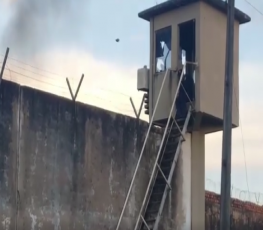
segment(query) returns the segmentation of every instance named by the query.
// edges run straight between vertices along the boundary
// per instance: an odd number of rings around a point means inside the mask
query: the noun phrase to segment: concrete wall
[[[115,229],[134,169],[137,162],[147,127],[146,123],[136,121],[135,119],[116,114],[97,108],[78,103],[75,108],[72,101],[25,87],[21,87],[13,83],[4,81],[0,85],[0,230],[94,230]],[[160,136],[152,133],[143,158],[140,169],[135,181],[135,185],[128,203],[121,229],[133,229],[135,217],[139,209],[156,153],[156,149]],[[183,223],[183,218],[189,218],[175,212],[179,205],[176,200],[179,194],[184,188],[175,188],[169,198],[165,210],[165,221],[169,227],[173,222]],[[207,230],[215,230],[218,218],[218,208],[215,198],[211,199],[206,197]],[[236,226],[245,226],[246,218],[250,218],[251,223],[262,229],[262,225],[258,223],[262,216],[259,211],[237,211],[238,220]],[[188,162],[179,162],[175,173]],[[171,229],[162,223],[161,229]],[[167,220],[168,215],[173,220]],[[253,226],[252,230],[259,229]],[[179,177],[174,178],[175,182]]]
[[[259,230],[263,229],[263,206],[261,206],[248,202],[241,201],[236,199],[232,199],[231,224],[231,230]],[[206,191],[206,225],[205,230],[218,230],[220,221],[219,216],[220,218],[220,195]]]
[[[16,84],[4,81],[0,87],[0,230],[12,230],[16,229],[23,230],[53,230],[115,229],[141,148],[147,126],[146,123],[138,122],[134,119],[78,103],[75,110],[72,101],[24,87],[20,87]],[[155,135],[152,134],[143,159],[128,205],[123,223],[128,230],[133,222],[143,195],[155,155]],[[76,126],[74,120],[74,111],[76,111]]]

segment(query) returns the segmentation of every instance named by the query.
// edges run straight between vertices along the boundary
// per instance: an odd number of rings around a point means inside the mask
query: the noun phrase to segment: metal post
[[[82,74],[81,78],[78,85],[77,89],[74,96],[74,100],[76,101],[80,88],[84,78],[84,74]]]
[[[70,94],[73,101],[74,101],[74,97],[70,83],[67,77],[66,80]]]
[[[75,102],[77,98],[80,88],[84,78],[84,74],[82,74],[81,78],[78,85],[77,90],[76,90],[74,95],[69,81],[67,77],[66,80],[70,94],[73,101]]]
[[[134,112],[137,119],[137,121],[140,117],[141,112],[145,97],[145,93],[142,98],[140,106],[138,112],[137,111],[135,107],[134,103],[131,97],[130,96],[130,101]]]
[[[79,169],[78,171],[77,163],[79,159],[79,152],[78,145],[79,145],[78,141],[79,137],[78,132],[78,121],[77,119],[78,113],[76,101],[82,82],[84,78],[84,74],[82,74],[82,75],[77,88],[74,95],[69,81],[67,77],[66,80],[68,87],[73,103],[72,109],[71,128],[72,132],[71,133],[73,147],[72,145],[72,150],[71,156],[72,154],[73,167],[72,184],[73,190],[77,190],[77,186],[78,186],[76,182],[79,174]],[[73,198],[71,209],[74,213],[75,212],[76,206],[76,200],[77,198],[75,193],[74,192],[72,200]],[[69,227],[72,229],[73,225]]]
[[[0,85],[2,80],[2,79],[5,67],[9,52],[9,48],[7,48],[6,51],[4,59],[1,70],[0,75]]]
[[[224,101],[223,132],[222,154],[221,177],[221,200],[220,223],[220,230],[230,230],[230,219],[231,197],[231,164],[232,126],[232,104],[233,82],[233,61],[234,31],[234,15],[235,7],[234,9],[235,1],[233,0],[228,0],[227,5],[227,27],[226,50],[225,77]]]

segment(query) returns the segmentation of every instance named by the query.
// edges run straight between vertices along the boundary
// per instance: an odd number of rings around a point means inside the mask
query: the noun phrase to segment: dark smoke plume
[[[89,11],[88,4],[89,0],[16,0],[13,4],[13,14],[10,21],[5,29],[1,43],[5,46],[9,46],[12,50],[12,52],[24,58],[32,58],[37,54],[42,51],[49,49],[73,46],[81,46],[80,42],[80,38],[86,34],[88,30],[88,15]]]

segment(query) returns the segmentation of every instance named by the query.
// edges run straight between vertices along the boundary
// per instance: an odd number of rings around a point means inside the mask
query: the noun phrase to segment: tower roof
[[[143,11],[138,14],[139,17],[148,21],[150,21],[150,19],[154,17],[162,14],[179,8],[185,6],[198,2],[202,1],[208,4],[218,10],[226,14],[227,14],[227,3],[222,0],[167,0],[167,1],[147,9]],[[251,21],[251,19],[248,15],[236,8],[235,9],[235,19],[238,20],[240,24],[243,24]]]

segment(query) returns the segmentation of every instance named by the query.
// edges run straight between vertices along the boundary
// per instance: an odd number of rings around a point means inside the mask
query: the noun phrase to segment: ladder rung
[[[163,172],[158,163],[157,166],[164,179],[166,183],[170,189],[171,191],[172,189],[167,179],[166,178],[166,177]]]
[[[158,202],[154,201],[151,201],[148,206],[147,209],[147,213],[146,217],[147,215],[150,216],[151,215],[151,211],[152,213],[154,211],[155,213],[158,212],[160,204],[161,204],[161,200],[157,201]],[[158,207],[157,211],[156,208],[156,207]],[[154,208],[155,210],[153,210]],[[150,209],[150,212],[149,211]]]
[[[169,157],[171,158],[163,159],[161,165],[165,164],[166,163],[173,163],[174,157]]]
[[[152,207],[154,208],[148,208],[146,212],[146,213],[151,215],[152,214],[157,214],[159,210],[159,207],[155,208],[157,207]]]
[[[166,181],[165,183],[159,184],[155,184],[153,188],[157,190],[158,189],[164,189],[166,184]]]
[[[178,122],[176,122],[177,123],[177,126],[176,127],[173,127],[172,126],[168,128],[168,130],[175,131],[178,130],[178,127],[179,127],[180,129],[183,128],[183,124],[182,125],[178,124]],[[177,127],[177,126],[179,126]],[[175,121],[175,120],[174,120]]]
[[[177,147],[177,143],[175,146],[175,144],[171,144],[167,145],[169,144],[167,143],[164,150],[164,153],[170,151],[174,150],[175,153]]]
[[[170,160],[173,161],[176,150],[174,151],[170,150],[166,150],[163,155],[163,157],[161,162],[165,161],[165,162]]]
[[[186,119],[184,118],[178,118],[177,121],[184,121]]]
[[[171,158],[163,159],[161,163],[172,162],[174,158],[175,157],[169,157]]]
[[[144,224],[147,228],[149,230],[151,230],[147,223],[142,215],[140,215],[141,218]]]
[[[151,204],[152,205],[160,204],[161,200],[159,201],[152,201]]]
[[[179,133],[170,133],[169,138],[168,139],[172,138],[176,138],[181,136],[181,134]]]
[[[146,222],[152,222],[156,220],[156,217],[151,216],[148,218],[146,218]]]
[[[166,183],[162,175],[159,175],[159,172],[156,178],[156,184],[161,185],[162,184],[166,184]]]
[[[168,177],[170,171],[171,167],[172,166],[168,166],[164,165],[166,166],[162,165],[161,164],[162,168],[162,171],[165,176],[167,172],[168,174],[166,177]]]
[[[177,127],[178,131],[179,131],[181,136],[182,136],[182,137],[185,142],[184,134],[183,134],[181,129],[177,123],[176,120],[174,122]]]
[[[173,156],[169,156],[169,157],[164,156],[160,164],[159,164],[161,167],[162,168],[170,167],[171,163],[172,163],[174,158],[174,153]]]
[[[185,122],[185,119],[187,118],[179,118],[173,117],[172,119],[178,123],[178,125],[183,127]]]
[[[163,191],[162,193],[160,192],[161,193],[154,192],[156,193],[153,192],[150,199],[156,201],[161,202],[163,194]]]
[[[175,150],[165,150],[165,154],[164,152],[165,155],[174,154],[175,152]]]
[[[166,145],[167,147],[167,145],[170,146],[177,145],[178,143],[178,141],[168,141]]]
[[[152,193],[152,196],[158,196],[163,195],[163,192],[157,191],[156,191]]]

